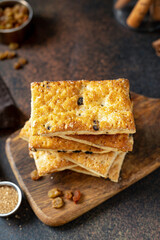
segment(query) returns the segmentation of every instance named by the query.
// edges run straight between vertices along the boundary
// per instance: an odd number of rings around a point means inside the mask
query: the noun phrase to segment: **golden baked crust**
[[[39,152],[30,151],[30,156],[34,158],[37,169],[40,176],[43,176],[50,173],[58,171],[62,171],[66,169],[70,169],[77,172],[99,177],[102,175],[98,174],[94,171],[93,173],[88,167],[88,170],[70,162],[60,157],[58,153],[47,151],[37,151]],[[118,153],[117,156],[110,167],[110,168],[108,172],[108,176],[111,181],[118,182],[118,180],[120,172],[126,153],[122,153]],[[28,120],[25,124],[24,128],[22,129],[20,133],[20,137],[27,141],[29,140],[30,132],[30,124]],[[77,137],[81,137],[83,136],[79,136]],[[91,154],[90,157],[92,156]]]
[[[99,148],[106,150],[107,152],[114,151],[121,151],[125,152],[132,151],[133,149],[133,136],[129,136],[128,134],[116,134],[114,135],[58,135],[61,137],[65,139],[72,140],[76,142],[84,143],[85,144]]]
[[[61,171],[64,170],[69,169],[75,166],[76,165],[60,157],[58,153],[54,152],[44,151],[39,151],[35,152],[31,152],[31,156],[32,154],[35,161],[36,166],[39,176],[43,176],[57,171]]]
[[[110,180],[114,182],[118,182],[121,169],[123,162],[125,158],[126,153],[119,153],[112,164],[110,169],[108,173],[108,176]]]
[[[24,126],[21,130],[19,136],[21,138],[25,140],[25,141],[29,141],[30,133],[31,132],[30,129],[30,121],[26,121]]]
[[[90,153],[102,153],[107,152],[109,151],[105,150],[94,147],[81,143],[69,140],[63,139],[58,137],[54,137],[36,136],[31,136],[29,140],[29,149],[33,151],[36,150],[47,150],[59,152],[65,152],[70,153],[75,152],[77,153],[81,152]]]
[[[113,151],[122,151],[126,152],[128,151],[132,151],[133,145],[133,137],[129,137],[129,135],[128,134],[106,135],[73,135],[67,136],[69,135],[63,135],[65,139],[65,137],[71,140],[67,140],[57,137],[33,136],[30,136],[30,123],[31,122],[27,121],[22,129],[20,133],[20,137],[27,141],[29,141],[30,145],[30,150],[34,151],[36,150],[40,150],[61,151],[71,152],[74,151],[79,151],[86,152],[101,153]]]
[[[72,153],[59,153],[60,157],[74,163],[85,169],[105,178],[107,178],[108,172],[113,162],[117,155],[117,152],[108,152],[110,153],[98,154],[92,154],[78,153],[80,154]]]
[[[31,102],[31,123],[32,135],[38,135],[57,136],[60,134],[92,134],[97,135],[102,134],[131,133],[135,133],[135,127],[132,109],[132,105],[129,96],[129,81],[125,79],[120,79],[116,80],[92,81],[85,80],[75,81],[42,82],[38,83],[35,82],[31,84],[32,101]]]
[[[93,153],[102,153],[109,152],[109,150],[105,149],[104,150],[99,148],[90,146],[85,144],[69,140],[66,140],[58,137],[54,137],[36,136],[31,136],[30,126],[30,122],[28,120],[25,124],[25,125],[21,130],[19,136],[24,139],[24,140],[29,141],[29,148],[31,151],[42,150],[47,150],[59,152],[67,152],[67,153],[71,152],[75,152],[80,153],[78,152]]]
[[[111,181],[116,182],[118,182],[121,169],[123,162],[125,158],[126,153],[118,153],[117,156],[113,162],[108,172],[108,177]],[[71,169],[73,171],[74,171],[85,174],[97,177],[101,177],[100,176],[83,168],[79,166],[76,166]]]

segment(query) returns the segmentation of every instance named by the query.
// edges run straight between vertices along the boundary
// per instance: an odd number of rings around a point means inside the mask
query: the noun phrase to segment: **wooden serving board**
[[[27,143],[18,137],[19,131],[9,137],[6,143],[6,152],[13,171],[33,210],[40,220],[46,224],[52,226],[57,226],[62,225],[78,217],[116,194],[144,177],[156,169],[160,166],[160,99],[153,99],[132,93],[132,98],[134,102],[134,112],[136,123],[137,132],[134,136],[135,142],[133,152],[128,154],[124,162],[119,183],[114,183],[104,179],[85,175],[73,172],[69,170],[52,174],[42,178],[41,180],[35,181],[31,181],[30,174],[35,167],[34,162],[29,156]],[[54,187],[56,187],[63,191],[79,189],[81,191],[82,195],[80,202],[76,204],[69,200],[64,199],[65,205],[60,209],[55,209],[51,207],[51,200],[47,197],[48,190]]]

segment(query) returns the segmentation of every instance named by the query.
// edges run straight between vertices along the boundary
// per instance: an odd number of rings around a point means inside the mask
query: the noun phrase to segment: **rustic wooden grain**
[[[134,151],[128,154],[123,165],[121,176],[119,183],[114,183],[104,179],[92,177],[81,174],[68,171],[56,173],[45,177],[38,181],[32,181],[30,178],[30,173],[35,167],[33,160],[29,158],[27,143],[17,137],[19,132],[15,133],[8,138],[6,145],[6,151],[10,164],[17,179],[35,213],[40,220],[46,224],[52,226],[57,226],[62,225],[78,217],[116,194],[144,177],[156,169],[160,166],[160,99],[155,99],[149,98],[136,94],[132,94],[132,98],[134,102],[134,109],[137,131],[134,137],[135,140]],[[66,190],[73,190],[78,189],[81,191],[82,195],[81,201],[77,204],[75,204],[71,201],[65,199],[65,204],[63,208],[59,209],[53,209],[51,206],[51,200],[47,197],[48,190],[54,187],[57,187],[65,193]]]

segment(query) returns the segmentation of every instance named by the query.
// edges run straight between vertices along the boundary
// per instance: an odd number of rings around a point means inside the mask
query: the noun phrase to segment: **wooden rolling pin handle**
[[[153,0],[138,0],[138,1],[132,11],[127,19],[127,25],[133,28],[138,28],[141,23],[143,19],[147,13],[151,5]]]
[[[153,20],[158,21],[160,21],[160,0],[154,0],[151,6],[150,11],[151,16]]]

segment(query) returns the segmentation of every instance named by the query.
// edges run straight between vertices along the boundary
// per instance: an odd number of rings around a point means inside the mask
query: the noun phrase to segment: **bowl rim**
[[[13,3],[17,4],[16,3],[26,6],[29,12],[29,16],[26,22],[25,22],[18,27],[9,29],[0,29],[0,33],[12,33],[18,31],[22,29],[30,23],[33,17],[33,10],[31,6],[27,1],[23,0],[4,0],[0,1],[0,8],[2,4],[5,3]]]
[[[1,214],[0,212],[0,217],[6,217],[16,212],[20,205],[22,201],[22,193],[19,187],[15,184],[9,181],[1,181],[0,183],[0,187],[3,186],[10,186],[12,187],[17,191],[18,195],[18,202],[15,208],[11,211],[7,213]]]

